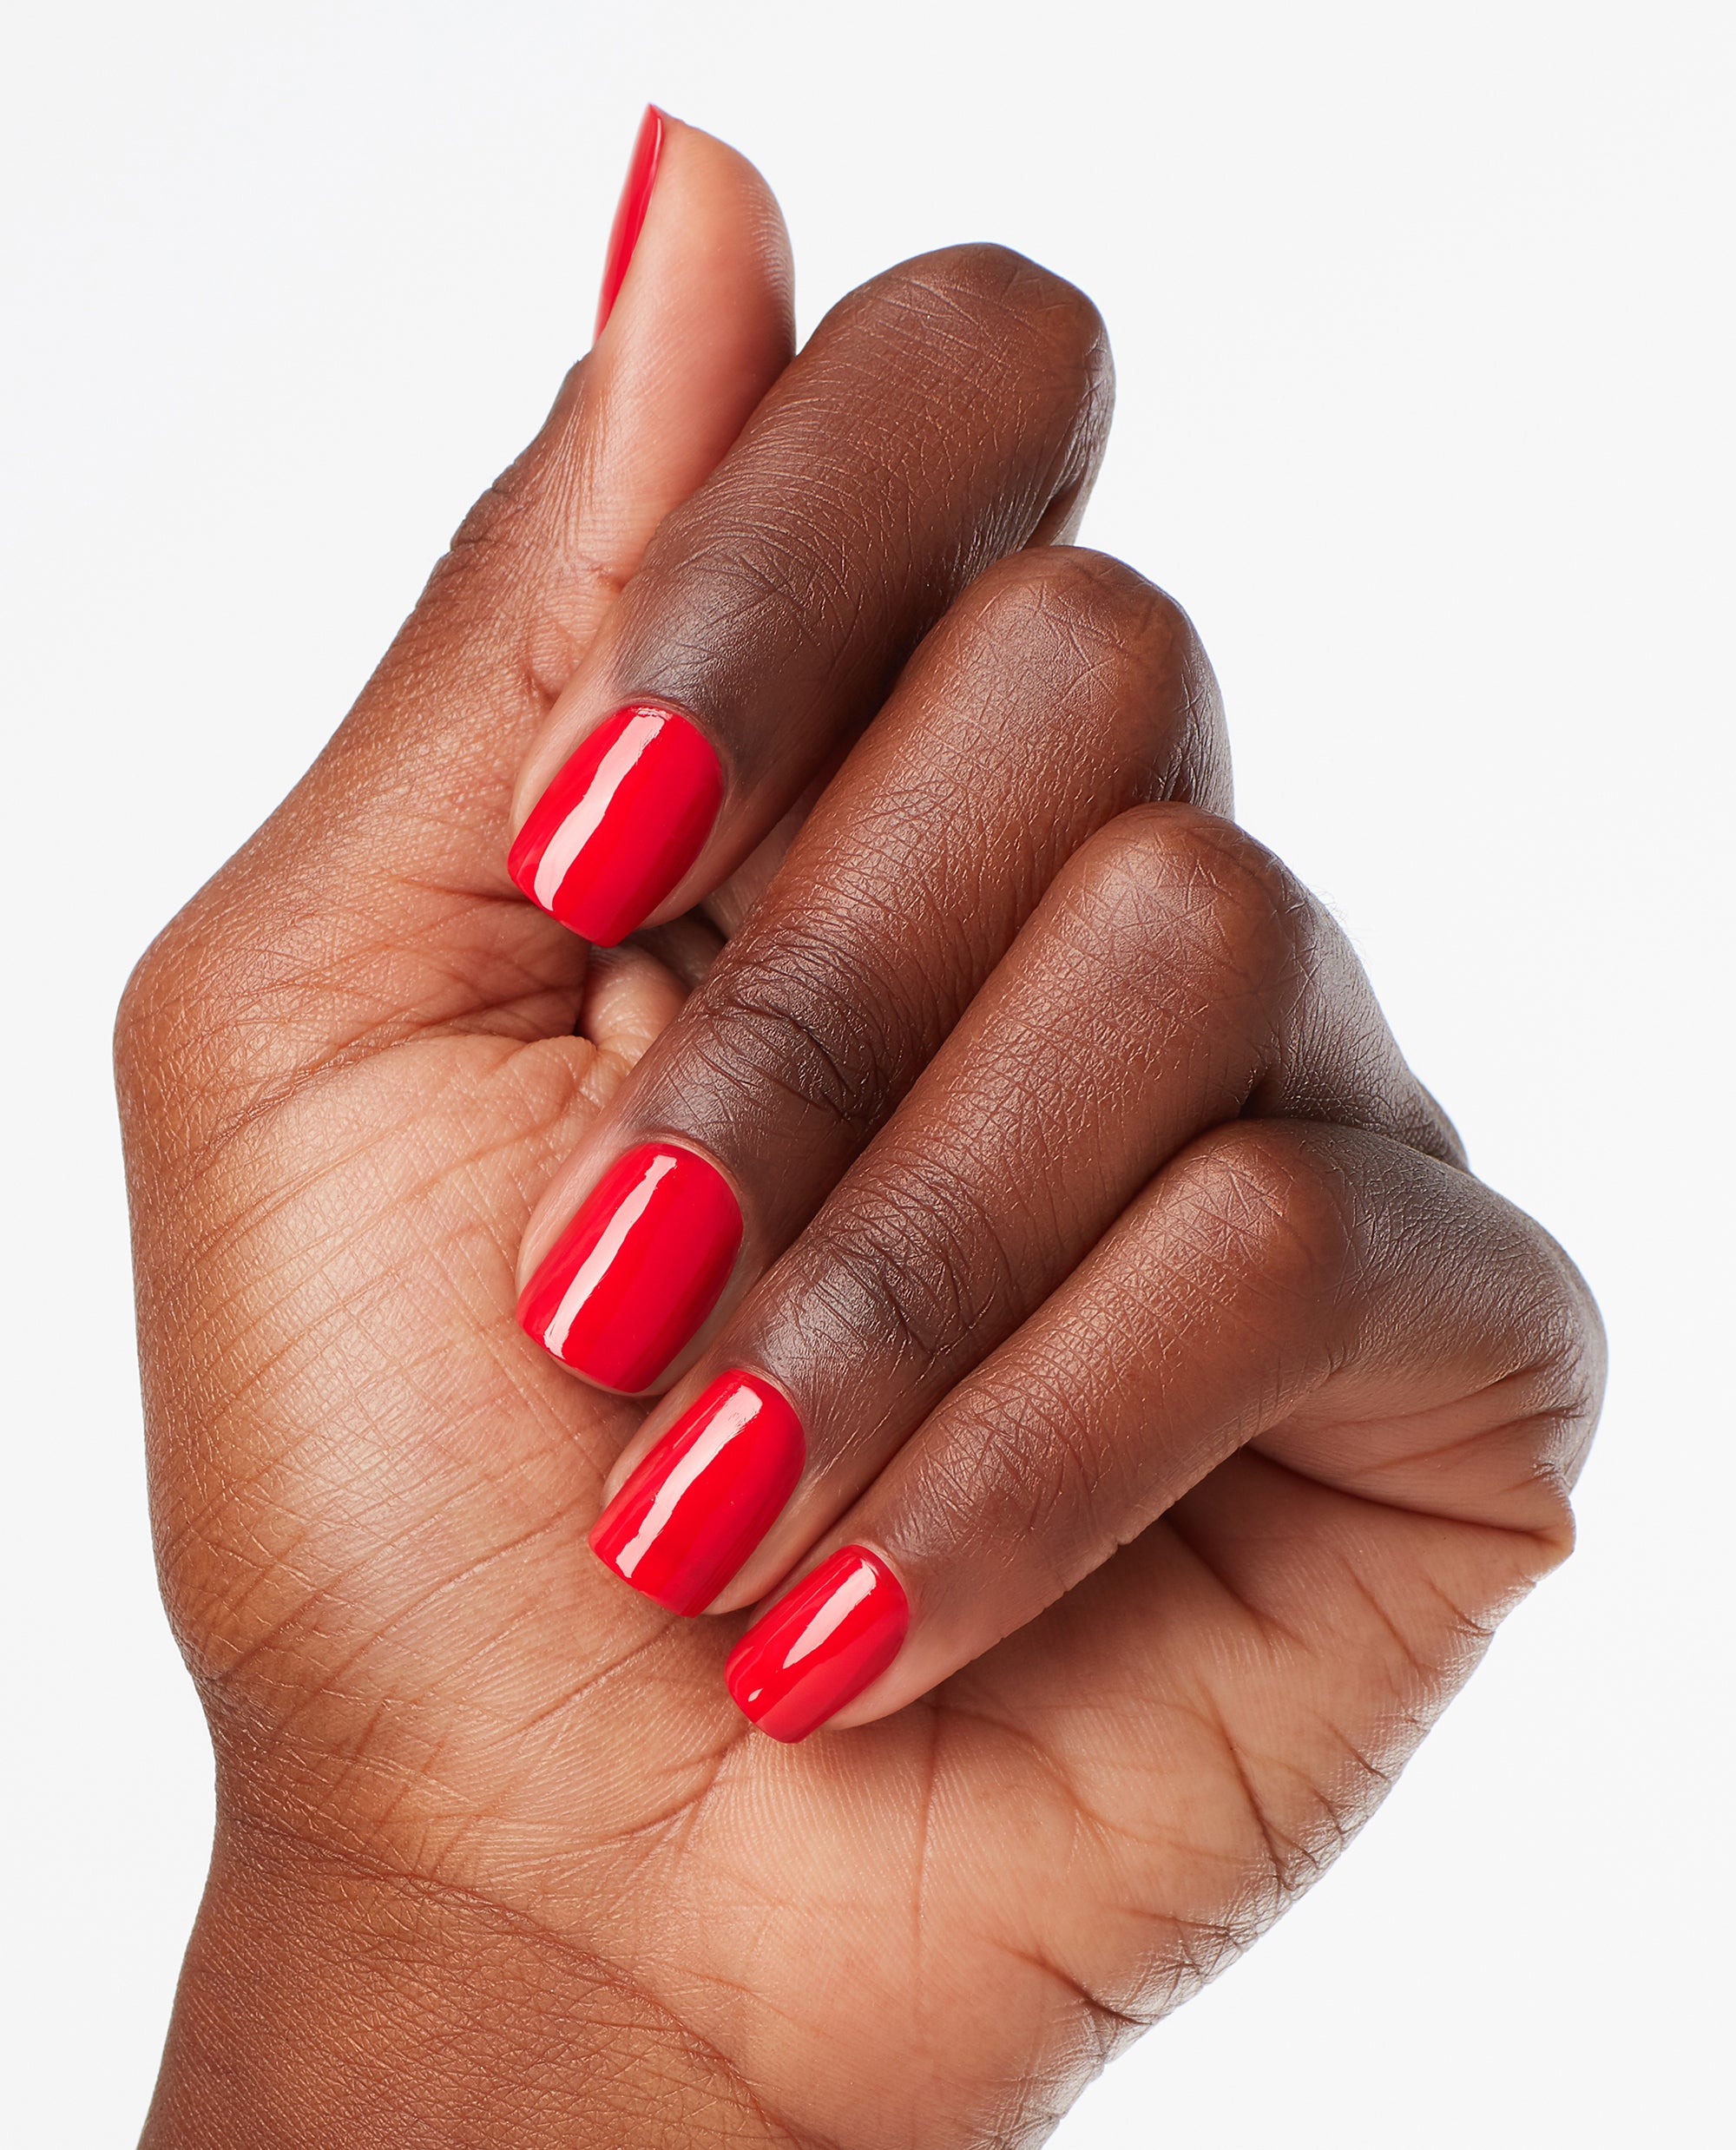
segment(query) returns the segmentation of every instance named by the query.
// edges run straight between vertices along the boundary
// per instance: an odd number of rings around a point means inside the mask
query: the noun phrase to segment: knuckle
[[[1179,603],[1121,561],[1088,548],[1037,545],[1005,556],[985,570],[961,602],[945,631],[950,661],[975,670],[985,664],[1023,682],[1023,700],[1036,700],[1075,753],[1082,733],[1100,767],[1128,771],[1131,799],[1193,800],[1227,806],[1230,794],[1227,740],[1215,678],[1193,623]]]
[[[1108,1455],[1082,1420],[1075,1366],[1070,1388],[1058,1368],[1053,1379],[1040,1364],[1022,1364],[1020,1384],[987,1381],[967,1409],[948,1417],[932,1472],[924,1474],[924,1501],[937,1514],[937,1535],[978,1566],[999,1564],[1029,1580],[1042,1577],[1050,1590],[1062,1588],[1077,1575],[1079,1548],[1096,1539],[1115,1474]]]
[[[993,1225],[968,1188],[942,1166],[911,1157],[871,1191],[858,1189],[847,1206],[825,1222],[823,1254],[813,1279],[812,1302],[827,1331],[870,1342],[900,1368],[947,1367],[964,1355],[977,1356],[998,1333],[1016,1296],[1011,1264]]]
[[[1099,944],[1122,951],[1121,961],[1196,980],[1200,992],[1220,997],[1252,993],[1279,1011],[1299,989],[1316,927],[1313,901],[1275,857],[1232,823],[1189,805],[1174,802],[1131,808],[1092,836],[1074,857],[1064,891],[1068,911]]]
[[[749,493],[732,483],[718,484],[700,518],[672,517],[661,531],[636,580],[639,599],[621,659],[625,668],[676,681],[684,698],[699,703],[737,729],[750,727],[761,686],[760,670],[743,658],[757,650],[776,650],[782,663],[812,669],[827,661],[829,627],[850,600],[845,563],[813,542],[811,495],[806,518],[793,501]]]
[[[911,265],[912,271],[932,289],[961,297],[982,311],[1004,313],[1028,325],[1060,350],[1082,360],[1106,339],[1101,317],[1094,302],[1077,286],[1015,249],[998,242],[977,241],[941,250]]]
[[[1070,399],[1088,405],[1112,393],[1112,371],[1106,330],[1095,304],[1074,284],[1011,248],[994,242],[973,242],[942,249],[906,261],[865,286],[855,300],[930,353],[952,352],[954,366],[970,369],[979,382],[985,354],[1023,372],[1034,371],[1062,386]]]
[[[859,1143],[881,1125],[907,1074],[898,1042],[902,1026],[885,1019],[886,996],[868,990],[846,942],[829,940],[809,922],[787,917],[761,927],[708,976],[694,1003],[695,1052],[705,1072],[731,1098],[782,1114],[789,1102],[837,1126]]]
[[[1087,657],[1097,661],[1104,650],[1165,651],[1192,629],[1180,608],[1134,569],[1110,556],[1083,547],[1037,546],[1007,555],[990,567],[974,585],[970,601],[973,626],[987,635],[1021,634],[1035,628],[1077,641]]]
[[[1354,1191],[1341,1166],[1304,1124],[1249,1120],[1230,1123],[1198,1140],[1173,1166],[1165,1203],[1166,1263],[1195,1263],[1201,1273],[1255,1280],[1252,1306],[1266,1309],[1273,1333],[1288,1332],[1300,1308],[1312,1322],[1348,1312],[1355,1299],[1367,1254]]]

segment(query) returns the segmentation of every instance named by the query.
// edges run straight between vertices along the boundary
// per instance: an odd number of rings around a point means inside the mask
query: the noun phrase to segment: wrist
[[[613,1966],[510,1910],[420,1880],[380,1875],[264,1831],[220,1827],[212,1870],[183,1969],[159,2080],[140,2150],[404,2150],[486,2141],[492,2150],[636,2150],[639,2145],[742,2146],[779,2138],[729,2065]]]

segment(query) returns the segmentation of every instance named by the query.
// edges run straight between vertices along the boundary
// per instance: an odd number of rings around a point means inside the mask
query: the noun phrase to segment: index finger
[[[510,870],[523,892],[575,930],[604,945],[688,907],[723,881],[779,819],[833,753],[875,710],[911,650],[962,589],[996,557],[1056,534],[1075,516],[1101,457],[1113,398],[1107,340],[1095,307],[1066,281],[1005,248],[970,245],[919,258],[870,282],[835,308],[776,385],[714,476],[665,523],[586,662],[561,696],[521,775]]]

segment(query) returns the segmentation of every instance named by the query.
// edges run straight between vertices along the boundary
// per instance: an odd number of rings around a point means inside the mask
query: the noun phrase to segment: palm
[[[1057,2111],[1129,2019],[1150,2016],[1253,1933],[1345,1830],[1463,1659],[1467,1630],[1448,1603],[1501,1593],[1487,1548],[1441,1524],[1328,1492],[1272,1465],[1240,1458],[1068,1600],[928,1700],[883,1724],[788,1751],[752,1734],[723,1695],[719,1670],[733,1623],[680,1622],[610,1579],[583,1544],[604,1476],[636,1412],[573,1383],[525,1342],[511,1320],[513,1254],[528,1203],[616,1077],[589,1041],[449,1034],[407,1040],[323,1076],[230,1139],[201,1290],[232,1309],[230,1344],[206,1374],[205,1412],[225,1456],[216,1498],[203,1469],[169,1469],[159,1511],[172,1604],[200,1665],[294,1776],[267,1795],[348,1857],[495,1900],[594,1953],[709,2046],[768,2102],[837,2140],[969,2139],[1016,2080]],[[1371,1599],[1362,1571],[1391,1568],[1392,1534],[1409,1534],[1410,1599]],[[910,2057],[859,2136],[855,2089],[891,2050]],[[1324,1532],[1345,1563],[1342,1601],[1321,1601],[1318,1549]],[[1322,1713],[1320,1636],[1338,1637]],[[1285,1706],[1308,1659],[1312,1695]],[[1238,1727],[1259,1721],[1262,1752],[1248,1752]]]

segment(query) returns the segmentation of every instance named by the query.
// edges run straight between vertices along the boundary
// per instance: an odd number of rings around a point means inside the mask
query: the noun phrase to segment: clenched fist
[[[217,1746],[219,1839],[146,2140],[155,2150],[754,2144],[926,2150],[1036,2141],[1107,2055],[1246,1946],[1358,1827],[1511,1604],[1568,1548],[1568,1496],[1601,1390],[1601,1331],[1581,1281],[1546,1234],[1475,1179],[1325,911],[1231,819],[1227,748],[1212,671],[1182,612],[1131,569],[1069,543],[1103,446],[1111,380],[1101,325],[1079,293],[1012,253],[968,247],[907,263],[853,293],[793,358],[783,225],[758,174],[713,140],[654,115],[622,207],[601,334],[524,458],[479,503],[354,712],[306,779],[145,957],[120,1024],[156,1527],[166,1595]]]

